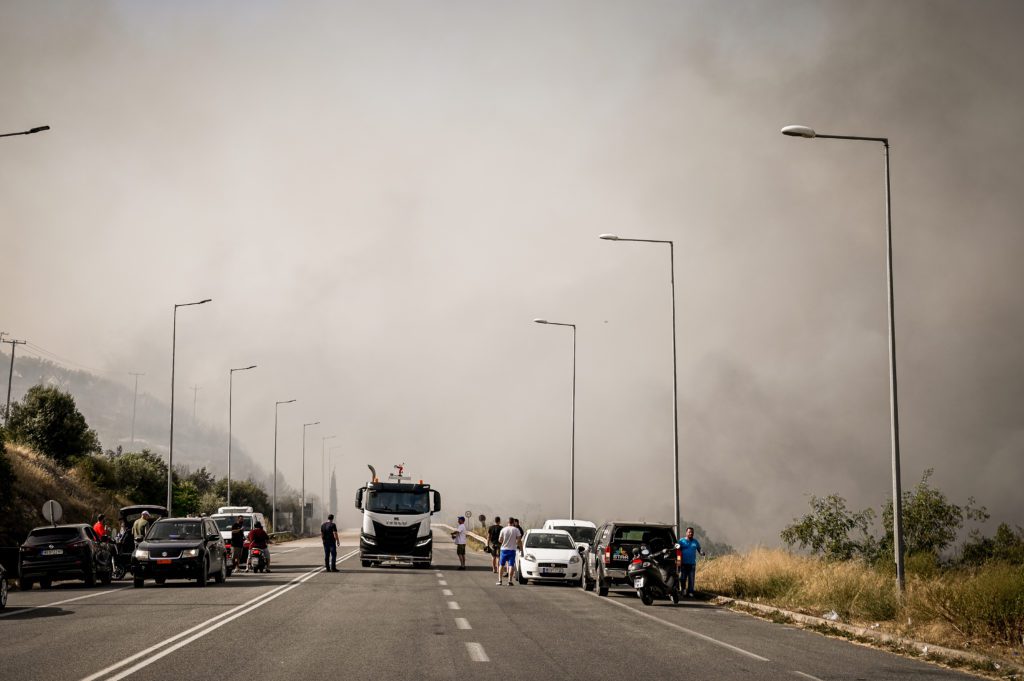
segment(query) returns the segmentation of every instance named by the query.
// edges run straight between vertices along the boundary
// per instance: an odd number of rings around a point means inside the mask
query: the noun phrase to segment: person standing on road
[[[694,531],[692,527],[688,527],[684,538],[680,539],[677,543],[681,551],[681,562],[679,582],[686,596],[695,597],[695,572],[697,560],[697,555],[706,556],[699,543],[694,537]]]
[[[498,573],[499,569],[498,563],[500,550],[499,536],[502,529],[500,517],[495,516],[493,524],[487,528],[488,545],[492,558],[492,573]]]
[[[244,522],[243,516],[239,515],[234,523],[231,527],[231,538],[232,556],[233,568],[238,569],[240,565],[245,565],[245,550],[244,545],[245,541]]]
[[[498,580],[495,584],[502,585],[501,568],[507,565],[508,585],[514,584],[516,565],[516,552],[520,545],[522,536],[521,531],[516,527],[514,518],[510,518],[506,527],[502,529],[499,535],[500,552]]]
[[[105,515],[101,513],[98,514],[96,522],[93,526],[93,530],[99,539],[102,539],[106,534],[106,528],[104,524],[105,519]]]
[[[325,557],[325,568],[330,572],[339,572],[336,567],[337,557],[337,548],[340,544],[337,526],[334,522],[334,514],[329,514],[326,522],[321,525],[321,531]]]
[[[144,510],[139,518],[134,523],[132,527],[132,533],[136,546],[143,540],[150,524],[150,520],[151,516],[149,512]]]
[[[452,534],[452,538],[455,542],[457,555],[460,562],[459,570],[466,570],[466,534],[467,530],[464,516],[459,516],[457,528]]]

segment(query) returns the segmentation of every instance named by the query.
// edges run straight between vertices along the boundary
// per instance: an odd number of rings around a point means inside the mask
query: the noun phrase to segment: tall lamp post
[[[276,524],[276,488],[278,468],[277,467],[277,452],[278,430],[278,407],[282,404],[294,403],[297,399],[293,399],[285,401],[279,401],[275,403],[275,418],[274,441],[273,482],[272,520],[272,527],[275,532],[279,531]]]
[[[662,240],[627,238],[622,238],[613,234],[602,234],[599,238],[612,241],[668,244],[670,254],[670,272],[672,332],[673,385],[672,402],[673,428],[673,475],[674,497],[674,526],[677,538],[679,536],[680,522],[679,460],[678,398],[677,375],[676,322],[675,289],[674,284],[674,242],[670,240]]]
[[[574,471],[575,415],[576,371],[576,325],[572,323],[564,323],[551,321],[538,318],[533,320],[536,324],[541,324],[568,327],[572,328],[572,381],[571,404],[571,432],[570,455],[570,483],[569,506],[569,519],[574,519]]]
[[[326,462],[326,452],[325,445],[326,441],[337,437],[337,435],[328,436],[322,437],[322,475],[321,479],[322,487],[322,503],[325,510],[327,509],[328,505],[327,499]]]
[[[237,371],[244,371],[258,368],[256,364],[242,368],[229,369],[229,431],[228,454],[227,494],[227,505],[231,506],[231,479],[232,439],[232,413],[233,391],[233,373]]]
[[[793,137],[863,141],[881,143],[884,151],[885,183],[886,242],[886,266],[888,325],[888,348],[890,383],[890,421],[893,498],[893,517],[894,549],[896,565],[898,590],[902,594],[905,589],[903,521],[899,443],[898,395],[897,386],[892,253],[891,192],[890,183],[889,138],[822,134],[809,127],[798,125],[789,125],[781,129],[782,134]]]
[[[26,131],[17,132],[0,134],[0,137],[5,137],[21,135],[26,135],[33,134],[44,131],[51,130],[49,125],[34,127]]]
[[[168,464],[167,479],[167,497],[166,502],[168,517],[172,516],[172,492],[173,458],[174,420],[174,394],[175,372],[176,346],[176,314],[179,307],[193,306],[207,303],[213,300],[208,298],[200,301],[183,304],[175,304],[173,312],[172,335],[172,359],[170,421],[170,430]]]
[[[300,527],[300,535],[304,537],[305,498],[305,456],[306,434],[306,427],[313,425],[317,425],[321,422],[317,421],[317,422],[303,424],[302,462],[301,491]]]

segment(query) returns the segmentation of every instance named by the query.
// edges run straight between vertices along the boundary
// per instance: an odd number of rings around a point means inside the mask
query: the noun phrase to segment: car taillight
[[[31,556],[36,554],[37,550],[36,548],[28,546],[22,546],[21,549],[22,554]]]
[[[605,564],[609,563],[611,559],[611,547],[610,545],[606,547],[603,557],[603,560]]]
[[[66,545],[66,548],[73,550],[79,550],[83,549],[87,546],[87,542],[83,540],[72,542]]]

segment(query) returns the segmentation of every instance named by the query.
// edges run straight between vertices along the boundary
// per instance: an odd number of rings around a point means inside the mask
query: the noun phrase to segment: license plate
[[[171,559],[158,559],[156,562],[162,565],[169,564],[173,563]]]
[[[47,549],[40,552],[41,555],[61,555],[64,553],[63,549]]]
[[[638,577],[634,579],[634,588],[642,588],[644,585],[644,578],[642,577]]]
[[[555,574],[561,574],[564,572],[562,569],[556,568],[543,567],[539,569],[540,574],[544,575]]]

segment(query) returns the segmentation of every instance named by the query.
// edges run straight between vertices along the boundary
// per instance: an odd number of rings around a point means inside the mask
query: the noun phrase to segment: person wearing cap
[[[151,515],[148,511],[144,510],[139,518],[134,523],[132,527],[132,532],[134,540],[137,546],[145,537],[146,532],[151,522]]]
[[[466,554],[466,534],[467,530],[464,516],[459,516],[456,531],[452,533],[452,538],[456,545],[456,550],[460,563],[459,570],[465,570]]]

